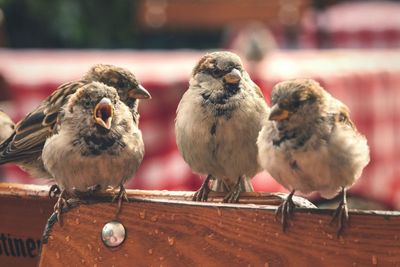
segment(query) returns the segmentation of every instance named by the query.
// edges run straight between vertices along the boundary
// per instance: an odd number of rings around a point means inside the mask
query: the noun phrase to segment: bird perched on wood
[[[61,190],[60,202],[63,198],[64,192],[84,192],[93,186],[98,186],[101,191],[110,187],[115,188],[120,186],[120,195],[125,193],[123,186],[124,182],[134,174],[142,161],[144,154],[144,146],[141,133],[128,106],[120,100],[116,89],[99,82],[91,82],[78,88],[76,92],[69,97],[67,102],[58,113],[57,123],[53,129],[53,135],[47,138],[43,148],[42,157],[45,168],[55,180]],[[119,209],[121,204],[120,200]]]
[[[210,191],[209,182],[214,179],[213,190],[228,192],[224,198],[224,202],[237,202],[241,191],[253,191],[250,179],[261,170],[257,161],[257,151],[256,140],[264,119],[268,116],[268,107],[258,86],[252,81],[242,65],[240,58],[231,52],[213,52],[202,57],[193,70],[188,89],[183,96],[178,106],[175,127],[177,146],[184,159],[195,172],[208,175],[201,187],[194,195],[193,200],[198,201],[206,201]]]
[[[126,69],[111,65],[97,64],[92,67],[80,80],[66,83],[60,86],[35,109],[19,122],[17,123],[13,132],[10,137],[0,144],[0,164],[11,162],[17,164],[30,173],[33,177],[44,178],[52,177],[43,166],[42,157],[42,150],[46,139],[52,135],[57,119],[62,108],[67,101],[69,96],[77,91],[81,87],[93,81],[101,82],[116,89],[122,101],[130,108],[134,122],[138,123],[139,116],[137,111],[138,107],[138,99],[145,99],[151,97],[148,91],[141,86],[134,75]]]
[[[1,110],[0,111],[0,142],[1,142],[6,139],[11,135],[13,131],[15,126],[13,121],[11,119],[6,113]]]
[[[278,209],[277,213],[281,212],[281,220],[284,230],[287,226],[287,220],[291,215],[294,208],[292,197],[296,190],[306,194],[317,190],[325,198],[331,198],[341,192],[341,201],[333,216],[333,220],[338,220],[338,236],[343,231],[348,218],[348,211],[346,201],[346,191],[361,175],[363,168],[369,163],[369,149],[366,138],[358,132],[349,115],[349,109],[341,102],[333,97],[321,87],[319,83],[310,79],[296,79],[278,83],[273,89],[271,97],[271,111],[268,121],[261,131],[257,142],[259,149],[259,160],[262,167],[266,170],[281,184],[291,191],[287,198]]]

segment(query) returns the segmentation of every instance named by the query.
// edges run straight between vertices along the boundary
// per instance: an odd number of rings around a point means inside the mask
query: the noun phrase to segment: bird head
[[[269,120],[274,121],[282,126],[296,126],[317,114],[321,108],[324,98],[327,94],[316,81],[309,79],[295,79],[278,83],[272,90],[271,101],[272,106],[270,111]]]
[[[91,82],[80,88],[70,98],[67,105],[67,109],[72,117],[76,118],[76,123],[81,123],[85,120],[88,125],[94,125],[103,130],[109,131],[112,127],[116,108],[123,103],[120,102],[118,93],[115,89],[102,83],[96,82]]]
[[[215,90],[213,89],[222,90],[231,94],[236,93],[240,89],[240,85],[243,78],[244,72],[242,64],[240,58],[236,54],[226,51],[222,51],[218,52],[209,53],[202,57],[194,68],[192,76],[199,83],[207,83],[210,90]]]
[[[84,78],[95,81],[101,82],[116,89],[121,99],[128,107],[133,108],[135,105],[137,99],[150,99],[151,97],[150,93],[141,85],[132,72],[124,68],[119,67],[111,65],[102,64],[98,64],[93,66],[85,76]]]

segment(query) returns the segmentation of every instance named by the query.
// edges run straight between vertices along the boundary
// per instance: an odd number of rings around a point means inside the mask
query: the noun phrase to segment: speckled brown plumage
[[[226,192],[224,202],[237,202],[241,192],[252,191],[251,179],[260,169],[257,160],[257,151],[256,140],[263,121],[268,116],[268,107],[259,88],[250,78],[248,74],[244,69],[239,57],[231,52],[222,51],[207,54],[201,58],[194,68],[188,89],[183,96],[178,106],[175,129],[178,148],[184,159],[196,173],[208,175],[202,186],[195,194],[194,201],[206,201],[210,190],[208,182],[213,181],[212,190]]]
[[[120,95],[121,100],[130,108],[136,125],[138,121],[138,115],[137,110],[139,98],[150,98],[150,94],[141,86],[133,74],[126,69],[111,65],[97,64],[92,67],[80,80],[66,83],[60,86],[35,109],[19,122],[16,124],[15,129],[9,138],[0,144],[0,164],[11,162],[19,165],[30,173],[35,177],[49,177],[49,175],[43,167],[43,163],[41,157],[43,146],[47,138],[53,134],[53,130],[56,124],[59,113],[67,101],[69,96],[74,93],[83,86],[93,81],[98,81],[113,87],[117,90]]]
[[[342,200],[335,217],[339,219],[338,233],[341,233],[348,217],[345,194],[347,188],[351,186],[361,175],[363,168],[369,163],[369,149],[366,138],[358,132],[349,115],[349,109],[340,101],[334,98],[315,81],[310,79],[295,79],[279,83],[274,87],[271,97],[272,108],[269,118],[259,135],[257,143],[259,148],[259,161],[263,168],[267,171],[280,183],[292,192],[288,198],[278,210],[282,214],[281,218],[284,230],[287,226],[287,220],[294,208],[291,202],[291,197],[296,190],[306,194],[316,191],[326,198],[331,198],[341,192]]]

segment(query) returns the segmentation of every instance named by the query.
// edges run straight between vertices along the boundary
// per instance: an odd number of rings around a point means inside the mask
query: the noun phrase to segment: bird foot
[[[129,201],[126,191],[125,187],[122,184],[121,186],[120,184],[118,193],[113,197],[112,202],[114,202],[118,201],[118,206],[116,214],[117,217],[119,215],[122,207],[122,203],[124,199],[126,202],[130,202]]]
[[[240,190],[233,190],[227,194],[222,201],[224,203],[237,203],[239,202],[240,194]]]
[[[58,197],[61,193],[61,190],[57,184],[53,184],[53,186],[52,184],[49,190],[49,193],[48,194],[49,198],[54,198]]]
[[[238,180],[234,187],[232,188],[231,189],[227,195],[226,194],[223,200],[223,203],[236,203],[239,201],[240,195],[240,194],[243,190],[242,185],[243,185],[242,181],[243,177],[241,175]]]
[[[282,223],[282,229],[284,233],[288,227],[288,223],[289,219],[293,216],[295,205],[292,198],[295,191],[293,190],[287,197],[280,205],[277,209],[275,213],[276,218],[278,219],[279,213],[281,214],[280,219],[281,225]]]
[[[340,237],[343,233],[349,221],[349,217],[347,204],[346,202],[342,200],[339,204],[332,217],[331,224],[336,221],[337,221],[337,237]]]
[[[209,182],[212,176],[210,175],[208,175],[206,179],[204,181],[199,190],[196,191],[192,199],[193,201],[204,202],[208,200],[208,195],[211,191],[210,187],[209,186]]]
[[[227,195],[226,194],[223,200],[223,203],[237,203],[239,200],[241,191],[240,188],[238,188],[234,187]]]
[[[54,211],[57,215],[57,219],[60,223],[61,227],[62,225],[62,217],[63,209],[70,207],[65,197],[64,198],[65,192],[66,192],[64,188],[60,193],[57,201],[54,207]]]

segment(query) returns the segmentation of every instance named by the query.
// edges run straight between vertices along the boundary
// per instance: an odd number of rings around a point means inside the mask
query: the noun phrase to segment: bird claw
[[[61,216],[63,212],[63,210],[66,206],[68,209],[69,205],[67,201],[64,197],[65,193],[65,189],[62,189],[60,193],[57,201],[54,207],[54,211],[57,215],[57,219],[62,227],[63,223],[62,222],[62,218]]]
[[[223,203],[237,203],[239,200],[241,191],[240,188],[238,188],[234,187],[227,195],[226,194],[223,200]]]
[[[204,202],[208,200],[208,195],[211,190],[210,189],[208,186],[204,186],[206,187],[202,187],[197,191],[196,191],[192,199],[193,201]]]
[[[60,195],[61,194],[61,190],[57,184],[52,184],[50,188],[48,194],[49,198],[54,198]]]
[[[340,237],[343,233],[345,229],[349,222],[349,217],[347,204],[345,192],[343,188],[342,193],[342,199],[339,204],[339,205],[335,211],[334,211],[330,224],[335,223],[333,222],[337,221],[337,237]]]
[[[227,195],[226,194],[223,200],[223,203],[236,203],[238,202],[240,197],[240,193],[243,191],[242,186],[242,176],[240,176],[237,182]]]
[[[122,184],[121,186],[120,184],[118,193],[113,197],[112,202],[118,201],[118,206],[116,214],[117,217],[119,215],[122,207],[122,203],[124,199],[126,202],[130,202],[129,201],[126,191],[125,187]]]
[[[206,179],[204,181],[199,190],[196,191],[192,199],[193,201],[204,202],[208,200],[208,195],[211,191],[210,187],[209,186],[209,182],[212,176],[210,175],[208,175]]]
[[[293,216],[294,208],[295,210],[295,205],[292,198],[295,191],[294,189],[287,197],[279,206],[276,211],[275,214],[276,219],[278,219],[279,213],[281,214],[280,223],[281,221],[283,233],[284,232],[286,231],[288,227],[288,223],[289,219]]]

